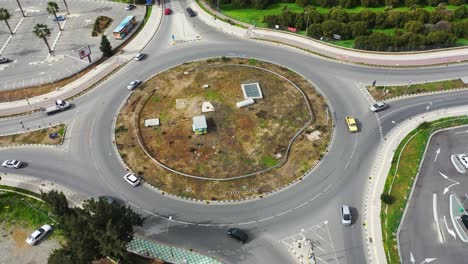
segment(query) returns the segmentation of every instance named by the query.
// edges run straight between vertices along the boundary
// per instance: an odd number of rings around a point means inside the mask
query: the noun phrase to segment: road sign
[[[80,58],[81,59],[82,59],[86,57],[90,56],[91,52],[89,45],[87,45],[83,47],[78,50],[78,54]]]

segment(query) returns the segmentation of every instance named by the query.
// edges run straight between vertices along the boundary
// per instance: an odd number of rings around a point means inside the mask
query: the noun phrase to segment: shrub
[[[380,199],[381,197],[381,201],[385,204],[390,205],[394,203],[395,202],[395,198],[391,195],[390,194],[382,193]]]

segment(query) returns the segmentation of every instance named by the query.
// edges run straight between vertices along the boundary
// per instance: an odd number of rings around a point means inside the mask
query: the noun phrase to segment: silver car
[[[351,225],[352,221],[352,217],[349,206],[345,205],[344,204],[341,208],[341,220],[343,225]]]
[[[145,54],[143,53],[138,53],[134,56],[134,60],[140,61],[141,60],[145,57]]]
[[[386,109],[387,107],[388,109],[388,105],[386,103],[379,101],[380,102],[375,102],[370,108],[371,111],[374,112],[378,112]]]
[[[17,169],[21,167],[23,163],[21,161],[17,160],[5,160],[2,164],[3,167],[8,168]]]
[[[49,233],[52,229],[52,227],[50,225],[46,224],[34,231],[26,240],[27,243],[32,246],[45,237],[47,233]]]
[[[139,80],[133,80],[135,81],[131,81],[127,86],[127,89],[132,90],[134,90],[137,86],[141,84],[141,81]]]

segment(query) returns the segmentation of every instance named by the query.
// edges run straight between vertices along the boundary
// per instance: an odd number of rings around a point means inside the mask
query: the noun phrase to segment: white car
[[[127,89],[132,90],[134,90],[137,86],[141,84],[141,81],[139,80],[133,80],[135,81],[131,81],[127,86]]]
[[[379,102],[375,102],[370,108],[371,111],[374,112],[378,112],[386,109],[389,106],[385,103],[380,101]]]
[[[26,240],[27,243],[32,246],[45,237],[47,233],[49,233],[52,229],[52,227],[50,225],[46,224],[39,228],[30,235]]]
[[[134,186],[134,187],[138,185],[141,181],[139,177],[132,173],[127,173],[124,177],[124,178],[130,185]]]
[[[10,168],[17,169],[21,167],[23,163],[21,161],[17,160],[5,160],[2,164],[2,166],[6,168]]]
[[[344,204],[341,208],[341,220],[343,225],[351,225],[352,221],[352,218],[349,206],[345,205]]]
[[[145,57],[145,54],[143,53],[138,53],[134,56],[134,60],[140,61],[141,60]]]

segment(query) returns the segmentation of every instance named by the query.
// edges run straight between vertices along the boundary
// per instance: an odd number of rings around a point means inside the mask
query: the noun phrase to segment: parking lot
[[[140,6],[130,11],[125,10],[125,4],[101,0],[79,0],[67,1],[71,14],[67,14],[63,1],[56,1],[59,7],[58,15],[64,16],[66,20],[59,22],[64,30],[60,32],[56,21],[53,21],[54,16],[46,11],[48,0],[22,0],[21,4],[26,15],[24,19],[15,1],[2,1],[2,7],[9,10],[11,17],[8,21],[14,33],[12,36],[4,23],[0,26],[0,57],[10,58],[12,62],[5,64],[0,64],[0,90],[8,90],[39,85],[52,82],[74,74],[88,66],[89,64],[87,59],[80,60],[77,50],[88,44],[92,50],[91,58],[94,62],[102,56],[99,48],[101,36],[92,37],[91,35],[96,18],[101,15],[113,18],[112,22],[105,32],[114,48],[123,43],[127,39],[117,40],[112,36],[112,32],[123,19],[129,15],[135,15],[138,25],[132,30],[132,34],[144,18],[145,6]],[[49,56],[47,47],[43,40],[35,36],[32,28],[37,24],[47,25],[51,33],[47,40],[53,52],[53,56]]]

